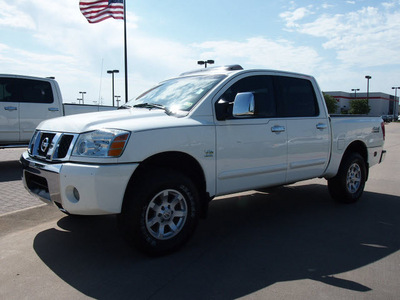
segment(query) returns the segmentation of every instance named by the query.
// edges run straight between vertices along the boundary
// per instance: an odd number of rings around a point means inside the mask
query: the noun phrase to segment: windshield
[[[218,83],[226,76],[224,75],[214,75],[212,76],[197,76],[185,77],[168,80],[151,89],[144,93],[134,100],[129,101],[125,106],[152,108],[162,108],[171,113],[177,113],[180,111],[189,112],[199,100]]]

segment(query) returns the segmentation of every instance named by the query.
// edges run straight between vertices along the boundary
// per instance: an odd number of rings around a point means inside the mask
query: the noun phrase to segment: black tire
[[[366,179],[366,164],[363,157],[358,153],[350,153],[344,157],[339,168],[338,174],[333,178],[328,180],[328,189],[332,198],[336,201],[342,203],[353,203],[357,201],[362,195],[364,190]]]
[[[118,218],[120,227],[123,231],[128,240],[132,242],[137,249],[149,255],[163,255],[175,251],[184,245],[190,238],[198,222],[199,214],[199,195],[196,187],[192,181],[181,173],[174,170],[159,168],[142,176],[140,181],[130,185],[125,194],[122,211]]]

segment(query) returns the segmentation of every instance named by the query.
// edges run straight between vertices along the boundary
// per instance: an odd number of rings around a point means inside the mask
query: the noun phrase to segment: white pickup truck
[[[53,78],[44,78],[16,75],[10,75],[0,74],[0,148],[5,147],[21,146],[28,145],[35,129],[40,122],[47,119],[68,115],[106,110],[117,109],[110,106],[63,104],[60,89],[58,84]]]
[[[28,150],[21,156],[25,188],[45,202],[52,202],[65,213],[83,215],[118,214],[119,225],[139,249],[150,254],[160,254],[175,250],[186,242],[194,230],[199,218],[206,215],[208,204],[214,197],[242,191],[283,185],[317,177],[326,177],[331,196],[339,202],[352,203],[361,198],[370,167],[382,161],[386,152],[383,148],[385,134],[384,123],[380,117],[329,117],[323,96],[314,78],[306,75],[268,70],[244,70],[237,65],[184,73],[178,77],[162,82],[117,111],[60,118],[42,122],[33,135]]]

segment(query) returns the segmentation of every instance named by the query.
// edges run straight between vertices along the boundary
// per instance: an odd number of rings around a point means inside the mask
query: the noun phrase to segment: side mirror
[[[254,109],[255,105],[254,94],[250,92],[246,92],[242,93],[238,93],[235,98],[233,108],[233,116],[239,118],[255,116],[254,115],[255,110]]]

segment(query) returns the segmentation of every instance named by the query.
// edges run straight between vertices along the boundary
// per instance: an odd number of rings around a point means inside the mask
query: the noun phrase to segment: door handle
[[[11,106],[6,106],[8,107],[4,107],[4,109],[10,111],[17,110],[17,107]]]
[[[322,130],[327,129],[328,128],[327,124],[322,123],[318,123],[316,126],[317,129]]]
[[[53,112],[58,111],[60,110],[57,108],[51,107],[49,108],[48,109],[48,110]]]
[[[280,126],[276,125],[277,126],[273,126],[271,129],[272,132],[278,133],[283,132],[285,131],[285,127],[284,126]]]

